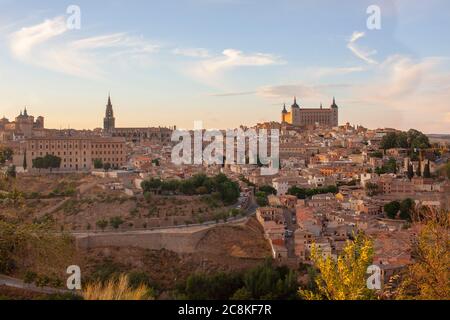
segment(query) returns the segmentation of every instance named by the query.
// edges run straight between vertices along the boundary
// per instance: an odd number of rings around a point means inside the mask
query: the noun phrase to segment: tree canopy
[[[341,255],[335,260],[329,256],[324,258],[320,249],[315,245],[312,246],[311,255],[312,260],[319,273],[316,276],[315,280],[316,290],[304,290],[300,289],[299,293],[302,298],[308,300],[367,300],[375,298],[374,292],[367,288],[367,269],[372,264],[373,256],[373,242],[367,237],[361,234],[356,236],[355,241],[348,241]]]
[[[411,129],[407,132],[391,132],[386,135],[382,138],[381,144],[381,148],[385,150],[395,148],[423,149],[428,148],[431,146],[430,142],[428,137],[421,132],[415,129]]]
[[[319,188],[313,188],[309,189],[301,188],[294,186],[295,187],[291,187],[288,191],[288,194],[296,196],[300,199],[306,199],[307,197],[311,197],[315,195],[330,193],[337,194],[339,191],[338,187],[334,186],[331,186]]]
[[[178,285],[178,294],[185,298],[195,300],[277,300],[296,299],[298,286],[297,279],[295,272],[286,267],[278,267],[274,266],[271,260],[266,260],[266,262],[258,266],[243,272],[235,272],[225,273],[221,272],[213,274],[194,274],[188,277],[187,281]]]
[[[414,221],[420,231],[414,242],[412,254],[414,258],[414,263],[407,268],[406,272],[403,276],[397,294],[397,299],[436,300],[450,300],[450,238],[449,240],[450,230],[449,213],[444,211],[438,213],[428,209],[422,213],[421,221]]]
[[[187,195],[217,194],[220,199],[226,204],[232,204],[236,202],[240,194],[240,189],[238,183],[229,179],[225,174],[219,174],[213,177],[209,177],[203,174],[199,174],[192,177],[192,178],[180,181],[176,180],[170,180],[164,181],[154,178],[143,181],[141,185],[144,192],[150,192],[155,190],[159,190],[167,192],[174,192]]]
[[[13,152],[13,151],[11,148],[7,147],[0,147],[0,164],[4,164],[7,160],[8,161],[12,160]]]
[[[38,157],[32,160],[33,168],[40,169],[53,169],[60,168],[61,162],[61,158],[57,157],[58,156],[50,155],[49,154],[43,157]]]
[[[395,159],[396,158],[390,158],[382,167],[378,167],[375,169],[375,173],[379,174],[394,173],[394,174],[397,173],[397,163]]]

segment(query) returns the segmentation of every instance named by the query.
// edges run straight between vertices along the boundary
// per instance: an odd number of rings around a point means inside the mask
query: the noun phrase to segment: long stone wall
[[[102,247],[137,247],[146,249],[157,250],[165,249],[179,253],[193,253],[198,243],[210,228],[202,228],[197,231],[175,231],[177,230],[169,231],[165,230],[157,231],[148,231],[124,233],[104,233],[77,235],[75,236],[77,248],[83,250]]]

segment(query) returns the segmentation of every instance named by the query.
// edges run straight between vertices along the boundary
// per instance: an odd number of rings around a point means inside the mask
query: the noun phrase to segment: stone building
[[[320,108],[305,108],[301,107],[297,104],[297,100],[298,99],[294,98],[294,103],[291,107],[291,111],[287,112],[286,105],[284,105],[281,115],[281,119],[282,123],[286,123],[292,125],[301,127],[312,126],[318,124],[322,126],[333,127],[337,127],[339,124],[339,108],[336,103],[333,97],[333,102],[330,108],[323,108],[322,103]]]
[[[109,95],[104,119],[103,124],[103,131],[104,135],[115,137],[121,137],[126,139],[126,141],[138,142],[143,141],[147,141],[162,142],[166,143],[171,141],[172,131],[174,131],[170,128],[159,127],[137,128],[133,127],[125,128],[116,128],[113,107],[110,96]]]
[[[110,163],[112,168],[119,168],[127,163],[127,154],[124,138],[102,137],[91,136],[89,137],[74,137],[56,137],[34,138],[27,139],[25,145],[27,168],[32,170],[33,166],[33,159],[40,157],[44,157],[47,155],[53,155],[61,158],[61,164],[60,169],[64,171],[86,171],[94,168],[94,162],[97,158],[104,163]]]
[[[43,135],[44,129],[44,119],[41,115],[35,119],[35,117],[28,114],[26,107],[23,112],[21,110],[19,115],[15,119],[15,121],[10,121],[4,116],[0,121],[0,141],[6,141],[19,140],[25,138],[30,138],[35,136],[39,136]]]

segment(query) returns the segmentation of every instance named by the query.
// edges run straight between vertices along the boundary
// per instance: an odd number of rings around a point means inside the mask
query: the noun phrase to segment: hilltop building
[[[61,136],[52,136],[54,137],[34,138],[27,139],[24,147],[26,154],[27,168],[33,169],[33,160],[39,157],[44,157],[47,155],[53,155],[61,158],[61,164],[59,169],[63,171],[85,171],[93,169],[95,160],[101,160],[103,164],[110,163],[112,168],[119,168],[127,163],[127,155],[125,143],[125,139],[119,138],[88,136],[83,137],[79,136],[67,137]]]
[[[111,98],[109,95],[104,119],[103,124],[103,134],[114,137],[123,137],[128,141],[137,142],[145,140],[149,141],[162,142],[171,142],[172,130],[171,128],[158,127],[156,128],[147,127],[149,128],[136,128],[132,127],[126,128],[116,128],[115,123],[115,119],[114,115],[113,106],[111,102]]]
[[[24,112],[20,111],[20,113],[15,119],[15,121],[10,122],[8,118],[3,117],[0,121],[0,141],[8,141],[19,140],[25,138],[30,138],[36,136],[42,136],[44,129],[44,117],[40,116],[35,119],[35,117],[31,115],[28,115],[27,109],[25,106]]]
[[[339,124],[339,108],[336,103],[333,97],[333,102],[330,108],[323,108],[322,103],[319,108],[305,108],[301,107],[297,104],[297,100],[298,99],[294,98],[294,103],[291,107],[291,111],[287,112],[286,105],[284,105],[281,115],[281,122],[295,126],[301,127],[310,126],[318,124],[322,126],[333,127],[337,127]]]

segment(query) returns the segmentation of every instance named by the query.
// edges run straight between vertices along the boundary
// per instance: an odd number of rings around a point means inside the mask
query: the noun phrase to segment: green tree
[[[268,201],[267,197],[263,196],[265,197],[258,197],[257,196],[256,201],[258,205],[258,206],[263,207],[267,206],[268,205]]]
[[[422,168],[422,166],[420,159],[417,167],[416,172],[417,177],[421,177],[422,175],[421,166]]]
[[[197,188],[196,187],[195,193],[199,195],[205,195],[209,193],[207,188],[205,186],[201,186]]]
[[[236,291],[243,285],[241,275],[237,273],[229,273],[229,274],[220,272],[212,275],[200,274],[193,274],[188,277],[185,284],[185,287],[181,289],[188,299],[193,300],[228,300],[233,294]]]
[[[301,297],[307,300],[369,300],[375,298],[374,291],[367,289],[367,268],[372,264],[373,258],[373,243],[368,237],[358,234],[354,241],[348,241],[341,255],[335,260],[329,256],[324,258],[320,249],[315,245],[312,246],[311,255],[312,261],[319,272],[315,278],[316,291],[299,289],[299,293]]]
[[[24,170],[28,169],[27,168],[27,163],[26,150],[24,153],[23,166]]]
[[[141,184],[142,190],[143,188],[144,192],[148,192],[161,188],[162,182],[160,179],[155,179],[153,178],[149,180],[144,180]]]
[[[395,148],[397,145],[397,136],[395,132],[390,132],[383,137],[380,144],[380,147],[385,150]]]
[[[391,132],[384,136],[380,144],[380,147],[385,150],[395,148],[425,149],[430,147],[431,145],[428,137],[421,132],[413,129],[412,129],[407,132]]]
[[[399,211],[400,209],[400,217],[401,219],[411,221],[415,204],[413,200],[409,198],[408,198],[404,200],[400,203]]]
[[[365,184],[365,188],[368,196],[372,196],[376,195],[380,193],[380,189],[378,185],[378,184],[370,182],[369,182]]]
[[[12,165],[8,167],[6,172],[6,176],[10,178],[16,178],[16,166],[14,165]]]
[[[102,230],[103,231],[105,230],[108,225],[108,221],[107,221],[103,219],[102,220],[98,220],[96,223],[96,226]]]
[[[414,177],[414,171],[412,163],[410,163],[409,162],[408,167],[407,175],[410,180]]]
[[[94,159],[94,168],[97,169],[102,169],[103,167],[103,161],[100,159]]]
[[[51,169],[49,170],[60,168],[61,162],[61,158],[58,157],[53,155],[46,155],[44,158],[44,164],[46,169]]]
[[[383,153],[380,151],[376,151],[368,155],[370,156],[370,157],[382,159],[383,157]]]
[[[0,147],[0,164],[4,164],[7,161],[11,161],[12,159],[13,154],[13,150],[11,148],[7,147]]]
[[[118,217],[112,217],[111,219],[110,217],[109,223],[114,229],[118,229],[123,223],[124,225],[124,220],[123,222],[122,218]]]
[[[175,192],[187,195],[201,195],[210,194],[214,197],[223,201],[227,205],[235,203],[240,195],[240,189],[238,183],[229,179],[226,175],[220,174],[211,178],[203,174],[199,174],[192,177],[192,178],[181,181],[173,180],[163,181],[154,178],[142,182],[141,186],[145,193],[146,192],[157,190]]]
[[[420,231],[415,240],[412,254],[414,258],[414,263],[407,267],[406,273],[403,275],[397,295],[397,299],[420,300],[450,300],[450,241],[449,237],[450,233],[449,212],[437,212],[426,208],[419,219],[415,219],[414,224],[418,226]]]
[[[307,189],[299,188],[295,186],[293,187],[292,187],[288,190],[288,194],[297,196],[300,199],[306,199],[307,197],[311,197],[315,195],[331,193],[336,194],[339,192],[339,188],[335,186],[331,186],[319,188]]]
[[[430,148],[431,146],[429,139],[426,135],[419,131],[414,129],[410,129],[407,133],[408,137],[409,147],[413,149],[423,149]]]
[[[266,193],[268,195],[272,194],[275,195],[277,194],[277,190],[271,186],[267,185],[268,186],[263,186],[259,188],[259,191]]]
[[[396,135],[396,141],[395,143],[397,148],[409,148],[408,135],[406,132],[401,132]]]
[[[386,213],[387,217],[391,219],[395,219],[400,209],[400,203],[397,201],[392,201],[384,206],[384,212]]]
[[[296,275],[293,271],[286,267],[274,267],[272,261],[266,259],[265,263],[246,272],[244,276],[244,287],[251,295],[252,299],[263,300],[284,300],[297,298],[298,285],[296,279]]]
[[[32,160],[32,167],[36,169],[40,169],[39,170],[44,168],[44,161],[42,157],[38,157]]]
[[[105,163],[103,166],[104,171],[107,172],[112,168],[112,167],[111,163]]]
[[[431,178],[430,163],[430,161],[428,161],[424,168],[424,172],[423,174],[424,178]]]
[[[33,168],[40,169],[50,169],[51,172],[52,170],[53,169],[60,168],[61,162],[61,158],[58,157],[53,155],[46,155],[46,156],[33,159],[32,164],[33,162]]]
[[[386,172],[389,173],[397,173],[397,163],[395,158],[390,158],[387,163],[384,167]]]
[[[11,204],[15,207],[18,207],[19,205],[23,204],[25,198],[23,193],[21,192],[15,188],[9,193],[8,192],[7,199],[8,199],[13,203]]]

